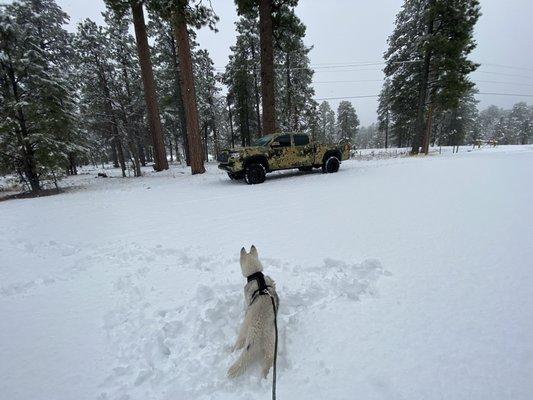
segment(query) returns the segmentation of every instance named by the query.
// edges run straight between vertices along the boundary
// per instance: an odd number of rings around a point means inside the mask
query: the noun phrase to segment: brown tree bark
[[[413,139],[411,154],[418,154],[425,134],[425,114],[428,89],[428,85],[431,63],[431,56],[432,58],[431,50],[426,49],[425,52],[419,89],[419,95],[416,121],[415,126],[415,133]],[[434,16],[431,12],[427,24],[427,36],[430,37],[433,33]],[[427,7],[430,8],[433,6],[434,0],[430,0]]]
[[[192,174],[204,173],[205,169],[203,160],[202,141],[200,133],[193,72],[192,61],[189,37],[184,11],[185,4],[181,1],[173,17],[174,30],[177,43],[181,77],[181,85],[184,107],[186,115],[188,144],[191,170]]]
[[[260,102],[260,97],[258,81],[257,70],[255,65],[253,69],[254,85],[255,108],[256,113],[257,125],[258,126],[257,133],[260,137],[262,130],[261,125]],[[252,60],[255,60],[256,54],[254,43],[252,38],[251,44],[251,48],[250,46],[251,52]]]
[[[137,48],[140,64],[147,110],[148,123],[154,149],[154,155],[155,161],[154,170],[159,171],[168,169],[168,161],[166,157],[166,151],[156,94],[153,72],[145,24],[142,2],[133,2],[131,6],[136,39]]]
[[[263,114],[262,115],[262,134],[265,135],[275,133],[276,129],[275,98],[275,94],[273,44],[272,0],[259,0],[260,37],[260,44],[261,52],[260,56],[261,62],[261,81],[262,103]]]
[[[230,129],[231,137],[231,147],[234,148],[235,146],[235,138],[234,133],[233,122],[231,106],[231,102],[229,97],[228,95],[227,100],[228,113]]]
[[[18,144],[21,150],[22,156],[22,168],[25,177],[28,182],[33,193],[38,193],[40,190],[40,182],[36,164],[34,149],[28,138],[29,134],[26,123],[26,117],[21,106],[18,105],[15,117],[18,120],[19,128],[16,128],[16,133]],[[13,97],[17,104],[20,104],[19,86],[13,68],[8,68],[8,74],[13,93]]]
[[[386,115],[386,119],[385,136],[385,149],[389,148],[388,147],[389,131],[389,111],[387,107]]]
[[[189,150],[187,138],[187,125],[186,116],[181,89],[181,77],[176,45],[175,40],[171,33],[169,37],[169,42],[172,54],[172,61],[176,76],[175,77],[175,93],[178,111],[179,114],[180,130],[182,134],[186,165],[190,166]],[[177,142],[176,145],[176,154],[179,155],[177,148]]]
[[[425,133],[423,138],[422,143],[421,151],[426,155],[428,155],[429,151],[429,147],[432,129],[432,125],[433,121],[432,122],[433,112],[433,105],[430,104],[428,111]]]

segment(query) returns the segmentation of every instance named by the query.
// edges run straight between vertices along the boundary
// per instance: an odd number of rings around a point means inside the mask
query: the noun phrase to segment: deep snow
[[[66,180],[74,188],[58,196],[0,202],[0,398],[12,400],[131,399],[269,399],[270,380],[262,381],[256,371],[232,383],[224,376],[235,355],[229,352],[244,312],[238,254],[241,246],[257,245],[267,273],[277,281],[281,301],[279,322],[281,338],[278,375],[278,399],[531,399],[533,395],[533,146],[510,146],[466,152],[420,157],[344,162],[338,174],[283,172],[269,177],[264,185],[252,186],[230,181],[212,165],[206,175],[192,177],[181,167],[136,179],[95,179],[95,171]]]

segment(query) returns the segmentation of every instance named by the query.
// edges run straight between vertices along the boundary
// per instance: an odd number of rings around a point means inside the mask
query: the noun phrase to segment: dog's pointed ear
[[[253,245],[252,244],[250,251],[250,255],[251,253],[254,257],[258,257],[258,253],[257,248]]]
[[[240,253],[240,257],[242,261],[243,259],[246,255],[247,254],[246,251],[244,247],[242,247]]]

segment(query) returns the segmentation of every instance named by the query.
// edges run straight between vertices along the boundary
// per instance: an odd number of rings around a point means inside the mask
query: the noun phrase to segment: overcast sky
[[[315,0],[300,0],[296,12],[307,27],[306,45],[314,47],[310,54],[311,63],[315,68],[315,89],[317,98],[332,97],[377,95],[380,90],[383,77],[381,65],[351,66],[332,68],[322,64],[374,64],[382,62],[382,55],[386,48],[386,39],[393,29],[395,16],[402,4],[403,0],[377,0],[371,1],[337,0],[333,1]],[[471,57],[474,61],[484,64],[472,76],[480,92],[522,94],[533,94],[533,0],[481,0],[482,15],[476,27],[475,35],[478,45]],[[204,28],[199,33],[198,39],[201,46],[209,51],[216,67],[223,68],[228,60],[229,48],[235,41],[234,23],[237,17],[233,0],[211,0],[214,9],[220,18],[217,34]],[[81,20],[88,17],[103,24],[100,14],[104,7],[103,0],[55,0],[71,17],[71,30]],[[373,98],[351,99],[364,125],[375,121],[377,100]],[[533,102],[533,97],[478,95],[480,109],[492,104],[510,108],[515,102],[522,101]],[[330,100],[335,110],[340,100]]]

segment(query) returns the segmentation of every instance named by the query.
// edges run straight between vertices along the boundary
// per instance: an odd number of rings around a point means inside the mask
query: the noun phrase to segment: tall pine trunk
[[[424,135],[422,142],[422,152],[426,155],[428,155],[431,136],[432,126],[432,119],[433,115],[434,107],[431,103],[428,108],[426,127]]]
[[[30,186],[32,192],[37,194],[40,190],[40,182],[37,170],[35,156],[35,152],[29,141],[29,134],[26,123],[26,117],[23,111],[22,106],[18,105],[16,115],[20,129],[16,129],[18,145],[20,149],[22,158],[22,168],[24,175]],[[8,74],[12,89],[14,98],[17,104],[20,104],[19,86],[13,69],[9,67]]]
[[[173,18],[173,22],[178,50],[181,79],[181,89],[186,116],[188,145],[191,170],[192,174],[204,173],[205,169],[203,161],[202,140],[200,135],[198,115],[194,82],[190,44],[185,15],[184,5],[181,1]]]
[[[421,78],[419,84],[419,95],[417,112],[417,116],[415,124],[415,133],[413,139],[411,154],[418,154],[424,138],[426,125],[425,122],[425,113],[428,90],[428,85],[431,63],[432,54],[431,49],[426,48],[425,51],[421,74]],[[429,15],[428,14],[427,29],[427,37],[431,37],[433,33],[433,29],[434,19],[432,9],[434,0],[430,0],[427,6]]]
[[[385,135],[385,149],[389,148],[388,147],[389,135],[389,111],[387,107],[386,114],[386,118]]]
[[[261,53],[260,57],[261,63],[261,81],[262,103],[263,114],[262,115],[262,135],[268,135],[276,132],[275,95],[273,44],[272,0],[259,0],[260,37],[260,41]]]
[[[231,104],[229,96],[228,95],[227,100],[228,114],[230,130],[231,137],[230,138],[231,144],[231,148],[234,148],[235,146],[235,138],[233,124],[232,112],[231,108]]]
[[[133,2],[131,6],[137,46],[137,50],[139,57],[147,111],[148,122],[154,150],[154,156],[155,162],[154,169],[157,171],[168,169],[168,161],[166,157],[166,151],[156,94],[155,85],[149,47],[148,43],[142,2]]]
[[[254,64],[253,71],[254,85],[255,107],[257,123],[257,135],[261,135],[262,130],[261,125],[260,102],[260,97],[258,81],[257,70]],[[256,60],[256,55],[255,46],[252,38],[251,45],[251,52],[252,60]]]
[[[186,114],[184,106],[182,93],[181,88],[182,84],[181,82],[181,78],[175,39],[172,35],[169,35],[170,46],[172,54],[172,60],[173,66],[175,73],[175,90],[176,102],[178,110],[179,116],[180,130],[182,134],[183,140],[183,146],[185,155],[186,165],[190,167],[190,159],[188,143],[187,138],[187,129]],[[176,154],[179,154],[177,150],[176,149]]]

